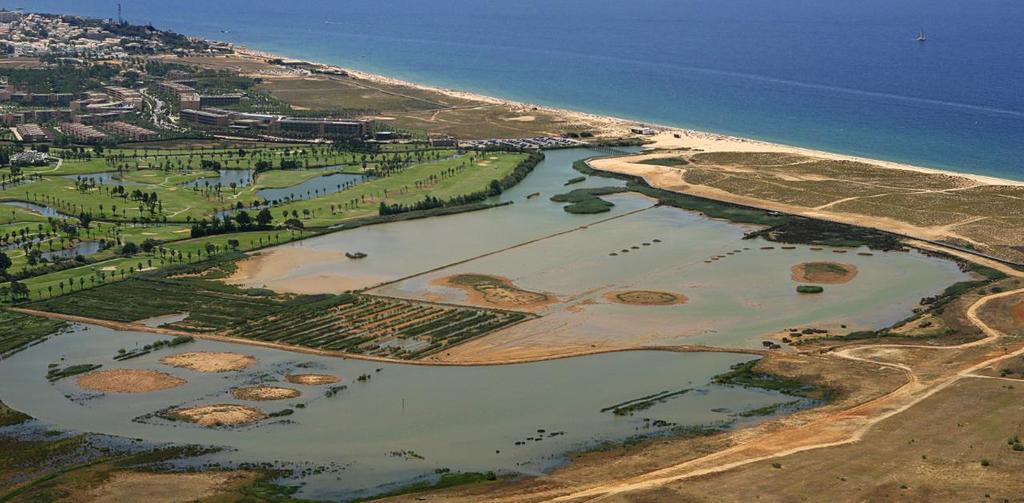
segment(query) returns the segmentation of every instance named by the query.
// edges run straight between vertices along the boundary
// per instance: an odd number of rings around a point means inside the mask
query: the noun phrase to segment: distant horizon
[[[1008,23],[1024,14],[1019,5],[972,9],[967,18],[949,2],[923,7],[925,21],[909,6],[888,8],[891,18],[876,18],[870,6],[824,6],[792,12],[785,3],[778,14],[737,0],[719,8],[697,1],[676,8],[666,2],[664,19],[644,19],[602,4],[594,12],[534,5],[546,16],[525,16],[498,5],[462,12],[476,22],[461,24],[408,1],[373,9],[363,5],[337,6],[322,1],[284,9],[272,2],[249,2],[239,11],[232,2],[172,9],[150,1],[125,7],[124,18],[130,22],[238,44],[252,49],[385,75],[426,85],[457,89],[512,100],[916,165],[1024,180],[1024,152],[1016,140],[1024,136],[1024,99],[1012,91],[1024,58],[1005,49],[1014,36],[995,29],[971,30],[978,23]],[[116,18],[117,2],[102,6],[43,0],[33,11]],[[730,28],[742,37],[709,37],[707,24]],[[833,20],[843,14],[872,21],[863,28]],[[496,20],[510,16],[513,29],[494,31]],[[934,33],[924,45],[914,40],[921,28]],[[969,69],[973,64],[993,68],[983,78]],[[771,25],[786,15],[795,17],[784,30]],[[622,19],[622,33],[608,32],[615,17]],[[705,23],[688,23],[697,5]],[[835,52],[852,41],[860,51]],[[673,44],[689,48],[686,55],[669,49]],[[676,24],[689,28],[678,33],[665,29]],[[904,18],[907,32],[901,38],[897,28]],[[788,58],[797,50],[806,61]],[[460,11],[461,0],[445,10]],[[182,17],[200,10],[206,15]],[[431,23],[414,22],[427,15]],[[315,12],[318,23],[307,22]]]

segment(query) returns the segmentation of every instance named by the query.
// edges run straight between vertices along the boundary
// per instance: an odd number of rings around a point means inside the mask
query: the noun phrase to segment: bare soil
[[[81,388],[91,391],[110,393],[143,393],[159,391],[178,387],[187,383],[187,381],[172,375],[157,371],[144,369],[115,369],[111,370],[99,370],[87,373],[78,377],[76,381]]]
[[[301,392],[295,389],[282,387],[270,386],[254,386],[252,387],[237,388],[232,391],[232,395],[236,398],[241,400],[256,401],[263,401],[280,400],[294,398],[300,396]]]
[[[1024,324],[1024,301],[1014,304],[1010,309],[1011,315],[1013,319],[1016,323],[1020,323]]]
[[[528,310],[537,310],[558,301],[554,296],[543,293],[529,291],[517,287],[510,279],[498,276],[475,274],[461,274],[433,280],[432,284],[458,289],[467,293],[469,304],[485,307],[493,307]]]
[[[143,501],[149,503],[175,503],[185,501],[197,501],[215,497],[223,493],[229,492],[254,481],[257,475],[253,472],[239,471],[210,471],[199,473],[163,473],[125,471],[116,473],[97,487],[83,494],[81,501],[100,503],[116,503],[130,501]]]
[[[238,425],[254,423],[265,418],[266,414],[259,409],[235,404],[215,404],[177,409],[169,412],[170,416],[176,419],[205,426]]]
[[[333,384],[341,381],[341,379],[335,376],[323,374],[295,374],[286,376],[286,380],[290,383],[308,385],[320,385]]]
[[[176,367],[189,369],[201,372],[224,372],[242,370],[256,363],[256,359],[252,356],[229,352],[186,352],[162,358],[161,363]]]

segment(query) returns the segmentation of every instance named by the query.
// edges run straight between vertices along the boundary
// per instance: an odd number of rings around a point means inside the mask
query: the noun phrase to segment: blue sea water
[[[1024,2],[1017,0],[960,1],[956,0],[661,0],[620,1],[590,0],[298,0],[122,0],[126,20],[242,44],[255,48],[379,73],[428,84],[463,89],[512,99],[889,160],[1024,180],[1024,23]],[[0,0],[0,6],[102,17],[116,17],[117,1],[23,0],[17,4]],[[929,36],[925,44],[913,40],[922,27]]]

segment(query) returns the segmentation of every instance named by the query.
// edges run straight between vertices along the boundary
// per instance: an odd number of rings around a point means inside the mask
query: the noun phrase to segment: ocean
[[[257,49],[359,69],[426,84],[455,88],[517,100],[893,161],[1024,180],[1024,3],[1017,0],[956,1],[952,0],[774,0],[643,0],[634,2],[594,0],[392,0],[385,2],[357,0],[203,0],[122,0],[124,17],[134,23],[151,23],[160,28],[243,44]],[[116,17],[117,1],[29,0],[0,6],[99,17]],[[921,28],[929,35],[926,43],[914,41]]]

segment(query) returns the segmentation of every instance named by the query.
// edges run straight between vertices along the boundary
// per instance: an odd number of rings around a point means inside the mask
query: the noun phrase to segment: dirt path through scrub
[[[858,352],[881,349],[925,348],[938,351],[954,351],[995,344],[1004,336],[978,317],[978,310],[992,300],[1024,293],[1023,288],[989,295],[979,299],[967,310],[967,319],[985,334],[984,338],[959,345],[943,346],[883,344],[851,347],[832,353],[838,357],[880,365],[901,370],[907,375],[907,382],[888,394],[842,411],[821,418],[804,426],[769,434],[755,441],[742,444],[696,459],[627,479],[615,481],[552,497],[550,501],[585,501],[601,499],[612,495],[659,487],[672,482],[729,470],[752,463],[778,458],[804,451],[842,445],[857,442],[876,424],[905,411],[964,378],[975,377],[974,372],[1000,361],[1024,354],[1024,345],[1013,351],[989,352],[983,360],[943,376],[926,381],[921,379],[910,366],[857,356]]]

